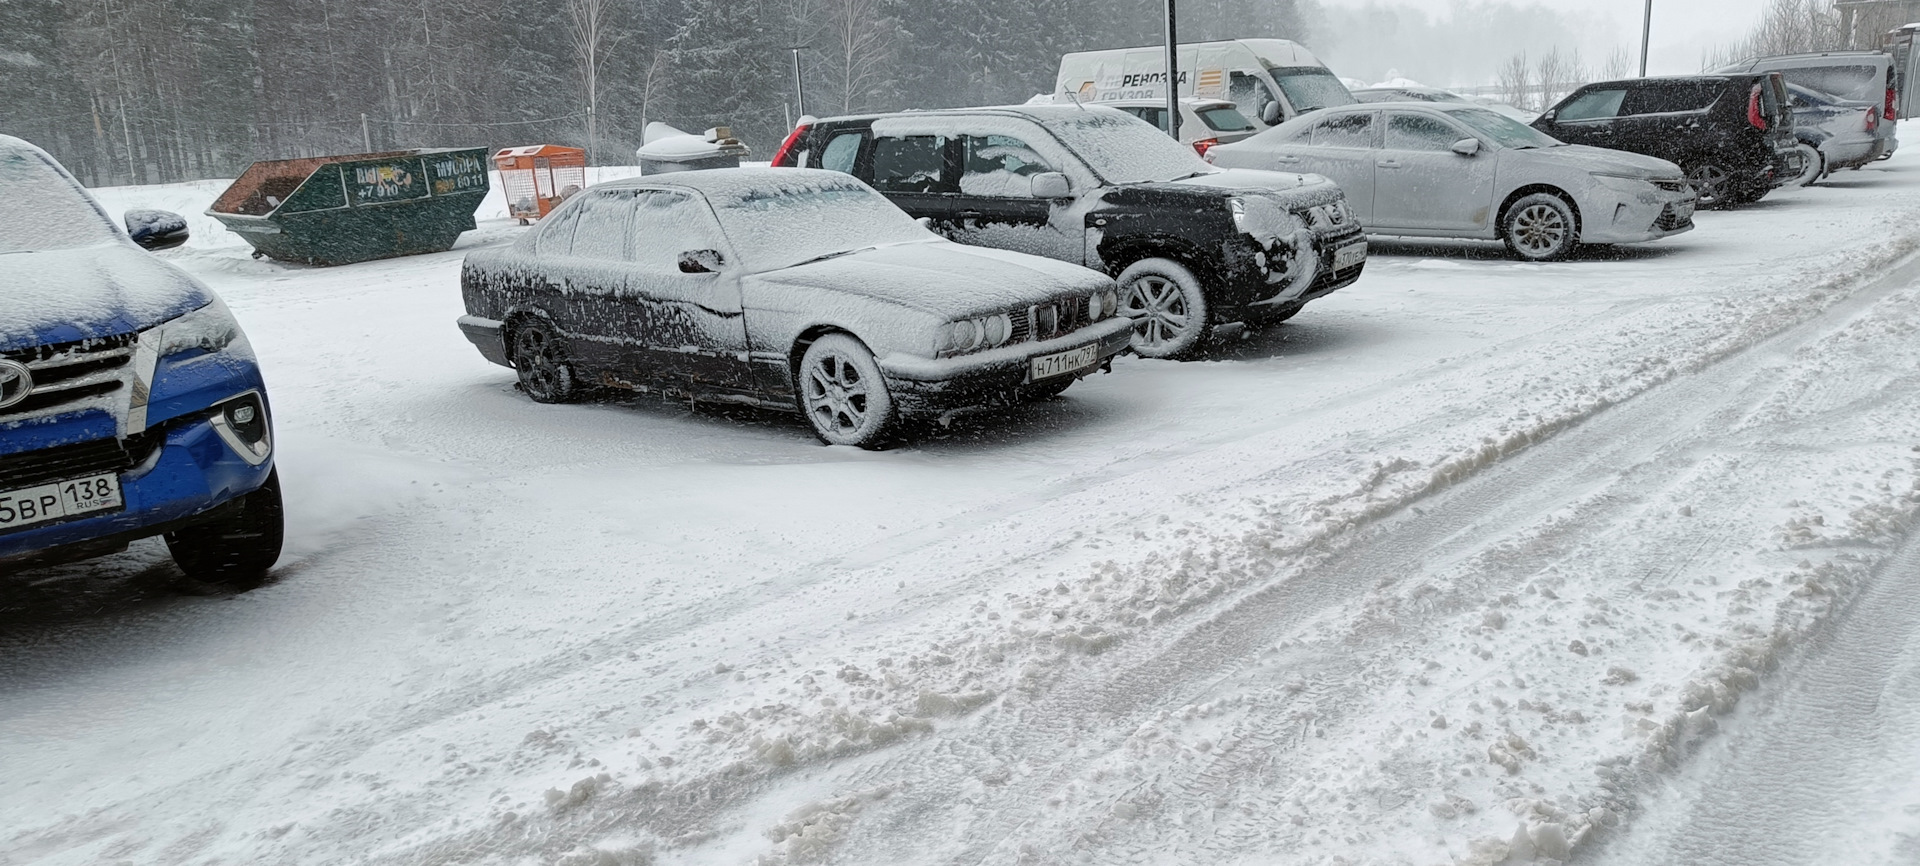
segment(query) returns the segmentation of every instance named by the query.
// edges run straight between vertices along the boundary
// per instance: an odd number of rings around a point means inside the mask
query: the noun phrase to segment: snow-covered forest
[[[626,162],[648,120],[666,120],[686,129],[729,124],[765,156],[795,111],[790,46],[800,45],[807,110],[816,114],[1018,101],[1048,88],[1063,50],[1153,41],[1161,31],[1158,0],[1046,3],[1023,0],[571,0],[525,3],[479,0],[9,0],[0,9],[0,128],[42,144],[89,184],[158,182],[186,178],[232,176],[253,159],[424,145],[509,143],[533,129],[541,139],[594,146],[596,161]],[[1298,0],[1220,0],[1182,14],[1183,38],[1306,36]]]

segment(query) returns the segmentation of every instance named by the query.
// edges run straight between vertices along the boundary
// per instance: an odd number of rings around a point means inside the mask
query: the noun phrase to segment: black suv
[[[1784,81],[1775,73],[1642,78],[1589,84],[1573,92],[1532,122],[1535,128],[1561,141],[1633,152],[1663,158],[1681,166],[1705,207],[1757,201],[1771,189],[1800,175],[1803,157],[1798,151]]]
[[[1135,318],[1134,350],[1145,357],[1187,356],[1221,323],[1267,324],[1289,318],[1308,301],[1354,283],[1364,268],[1367,244],[1338,187],[1320,176],[1215,168],[1150,125],[1118,110],[1098,106],[1031,105],[835,118],[808,122],[790,135],[773,160],[775,166],[824,168],[853,174],[955,241],[1052,257],[1107,272],[1122,285],[1122,311]]]

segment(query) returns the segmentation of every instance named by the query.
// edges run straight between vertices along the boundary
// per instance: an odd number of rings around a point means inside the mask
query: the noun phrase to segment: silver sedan
[[[1564,143],[1492,111],[1472,104],[1380,103],[1338,107],[1309,113],[1241,142],[1213,147],[1207,159],[1222,166],[1323,174],[1338,184],[1369,234],[1504,240],[1514,256],[1530,262],[1567,258],[1579,245],[1645,242],[1691,229],[1696,198],[1676,164],[1643,155]]]

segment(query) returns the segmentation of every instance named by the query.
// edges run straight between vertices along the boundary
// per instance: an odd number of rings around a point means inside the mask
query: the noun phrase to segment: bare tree
[[[1531,81],[1531,68],[1525,53],[1521,52],[1511,56],[1502,64],[1498,72],[1497,82],[1504,101],[1517,107],[1532,108]]]
[[[1539,89],[1539,101],[1534,108],[1541,111],[1554,103],[1570,73],[1567,60],[1556,45],[1540,58],[1536,65],[1535,75]]]
[[[1841,49],[1848,45],[1850,35],[1843,31],[1842,18],[1830,0],[1769,0],[1760,20],[1744,39],[1729,45],[1718,46],[1705,55],[1705,67],[1709,69],[1746,58]]]
[[[1616,47],[1601,68],[1600,78],[1606,80],[1616,80],[1626,78],[1633,74],[1635,68],[1633,60],[1626,48]]]
[[[897,22],[887,14],[883,0],[830,0],[827,6],[831,82],[840,92],[843,113],[851,113],[857,101],[862,101],[886,82],[893,58],[899,30]]]
[[[566,0],[565,8],[568,18],[568,36],[578,62],[587,108],[588,163],[592,165],[597,141],[597,110],[599,55],[607,34],[607,22],[610,0]]]

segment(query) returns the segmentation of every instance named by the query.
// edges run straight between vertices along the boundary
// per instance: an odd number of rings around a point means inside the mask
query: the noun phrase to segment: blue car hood
[[[84,247],[0,254],[0,351],[122,334],[140,330],[204,306],[214,298],[212,292],[196,280],[129,243],[111,243]]]

